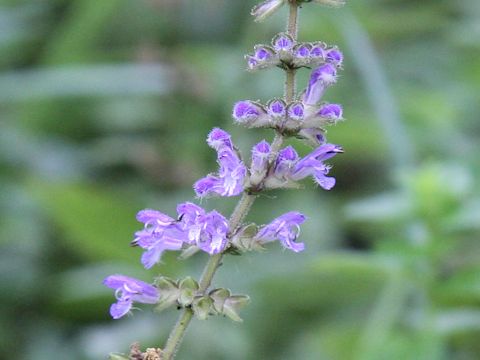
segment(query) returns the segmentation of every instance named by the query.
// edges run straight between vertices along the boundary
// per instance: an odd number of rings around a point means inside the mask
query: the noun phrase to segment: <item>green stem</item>
[[[193,317],[193,312],[191,308],[185,308],[176,323],[170,334],[162,354],[162,360],[169,360],[173,359],[178,348]],[[229,236],[233,235],[243,220],[248,213],[256,198],[255,195],[244,193],[231,216],[229,222]],[[210,286],[213,278],[223,259],[223,253],[212,255],[206,264],[199,282],[199,293],[204,295]],[[294,1],[289,1],[289,14],[287,26],[287,31],[295,40],[297,37],[298,4]],[[295,94],[295,69],[287,69],[285,82],[284,97],[287,103],[293,101]],[[272,162],[274,161],[283,143],[284,138],[282,134],[277,131],[274,139],[272,143],[271,151],[273,155]]]
[[[172,330],[166,344],[162,354],[162,360],[169,360],[174,358],[176,350],[181,342],[193,316],[193,311],[189,308],[185,308],[177,321],[175,326]],[[244,193],[231,216],[229,223],[229,234],[233,234],[247,214],[256,198],[257,196]],[[210,257],[203,271],[199,284],[199,293],[204,294],[210,286],[216,271],[221,264],[223,253],[219,253]]]

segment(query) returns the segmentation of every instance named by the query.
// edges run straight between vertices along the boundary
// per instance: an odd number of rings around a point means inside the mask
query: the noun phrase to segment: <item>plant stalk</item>
[[[185,308],[176,323],[170,334],[162,354],[162,360],[169,360],[173,359],[189,325],[194,315],[191,308]],[[244,192],[229,220],[229,236],[233,235],[248,213],[257,196]],[[220,253],[211,256],[206,264],[199,282],[199,294],[205,294],[208,289],[217,270],[221,265],[224,253]],[[293,0],[289,1],[289,14],[287,26],[287,31],[296,41],[297,35],[298,4]],[[284,100],[288,103],[293,101],[295,94],[295,69],[286,69],[286,75],[284,93]],[[282,145],[284,138],[280,132],[276,131],[275,137],[272,143],[271,151],[275,158]]]

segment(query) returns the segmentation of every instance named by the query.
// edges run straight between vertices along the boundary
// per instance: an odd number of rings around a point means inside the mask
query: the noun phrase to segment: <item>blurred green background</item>
[[[107,315],[113,293],[100,284],[105,276],[118,272],[148,281],[158,274],[173,276],[198,275],[207,258],[203,253],[181,263],[173,253],[164,257],[164,264],[146,272],[139,263],[140,250],[128,247],[134,231],[140,228],[134,217],[138,210],[149,206],[174,215],[176,203],[193,199],[192,183],[216,168],[214,152],[205,145],[205,136],[214,125],[232,132],[236,144],[247,154],[251,145],[264,138],[271,141],[272,133],[242,129],[231,122],[232,103],[243,98],[266,100],[282,94],[283,73],[275,69],[252,74],[245,72],[243,55],[284,28],[286,8],[262,24],[255,24],[248,12],[256,1],[186,0],[1,0],[0,4],[0,359],[106,359],[108,352],[125,352],[136,339],[144,346],[161,346],[177,317],[176,309],[153,315],[150,307],[115,322]],[[284,191],[260,197],[248,218],[262,224],[287,211],[298,210],[310,216],[301,233],[308,250],[299,254],[284,251],[275,243],[265,253],[227,257],[213,284],[230,288],[236,293],[249,293],[253,301],[243,312],[243,325],[221,318],[192,322],[177,359],[363,359],[480,359],[480,309],[480,156],[480,0],[353,0],[339,11],[306,4],[301,12],[300,39],[338,44],[347,56],[339,84],[329,90],[325,99],[344,104],[346,121],[328,130],[329,141],[343,146],[346,153],[331,160],[338,186],[328,193],[306,182],[304,191]],[[201,204],[230,214],[237,199],[208,199]],[[306,86],[309,71],[301,70],[298,77],[299,90]],[[309,150],[298,143],[294,143],[302,154]]]

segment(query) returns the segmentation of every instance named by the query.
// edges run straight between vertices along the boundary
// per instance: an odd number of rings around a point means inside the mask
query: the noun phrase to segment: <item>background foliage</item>
[[[111,351],[124,352],[135,339],[149,346],[162,344],[177,315],[174,311],[152,316],[149,309],[115,322],[107,316],[113,293],[100,284],[107,274],[119,272],[149,281],[157,273],[174,276],[198,274],[206,259],[202,254],[181,263],[170,253],[163,265],[147,272],[140,267],[139,250],[128,247],[134,231],[139,228],[133,215],[141,208],[152,207],[173,214],[175,203],[193,198],[192,182],[215,168],[215,156],[203,141],[212,126],[221,126],[233,133],[237,144],[246,152],[253,143],[271,136],[233,126],[229,114],[236,99],[266,99],[281,95],[283,79],[278,70],[247,74],[243,57],[257,43],[265,42],[284,27],[285,12],[258,26],[248,14],[255,1],[185,0],[2,0],[0,4],[0,269],[0,357],[23,359],[102,359]],[[288,210],[300,210],[310,217],[301,234],[308,250],[300,254],[285,253],[276,245],[263,254],[227,258],[214,284],[229,287],[236,293],[250,293],[252,300],[240,325],[223,318],[194,323],[177,358],[181,359],[478,359],[480,355],[480,195],[479,126],[480,96],[480,2],[476,0],[355,0],[339,11],[306,5],[302,11],[300,38],[339,44],[346,54],[345,70],[339,84],[328,92],[327,100],[344,104],[348,121],[329,130],[329,141],[344,145],[345,154],[332,160],[338,185],[333,192],[321,191],[309,183],[303,192],[276,192],[259,200],[249,218],[261,224]],[[203,205],[230,213],[236,199],[204,201]],[[308,72],[300,73],[298,87],[305,87]]]

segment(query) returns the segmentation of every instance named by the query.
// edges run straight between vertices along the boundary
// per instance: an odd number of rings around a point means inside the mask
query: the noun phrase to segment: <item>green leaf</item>
[[[133,237],[133,233],[140,228],[135,219],[135,215],[140,206],[135,205],[129,197],[100,188],[91,186],[67,184],[33,183],[30,187],[34,195],[38,198],[47,214],[62,232],[59,240],[65,242],[67,246],[87,258],[93,260],[106,260],[110,259],[123,260],[132,263],[138,263],[138,251],[131,248],[129,244]]]

